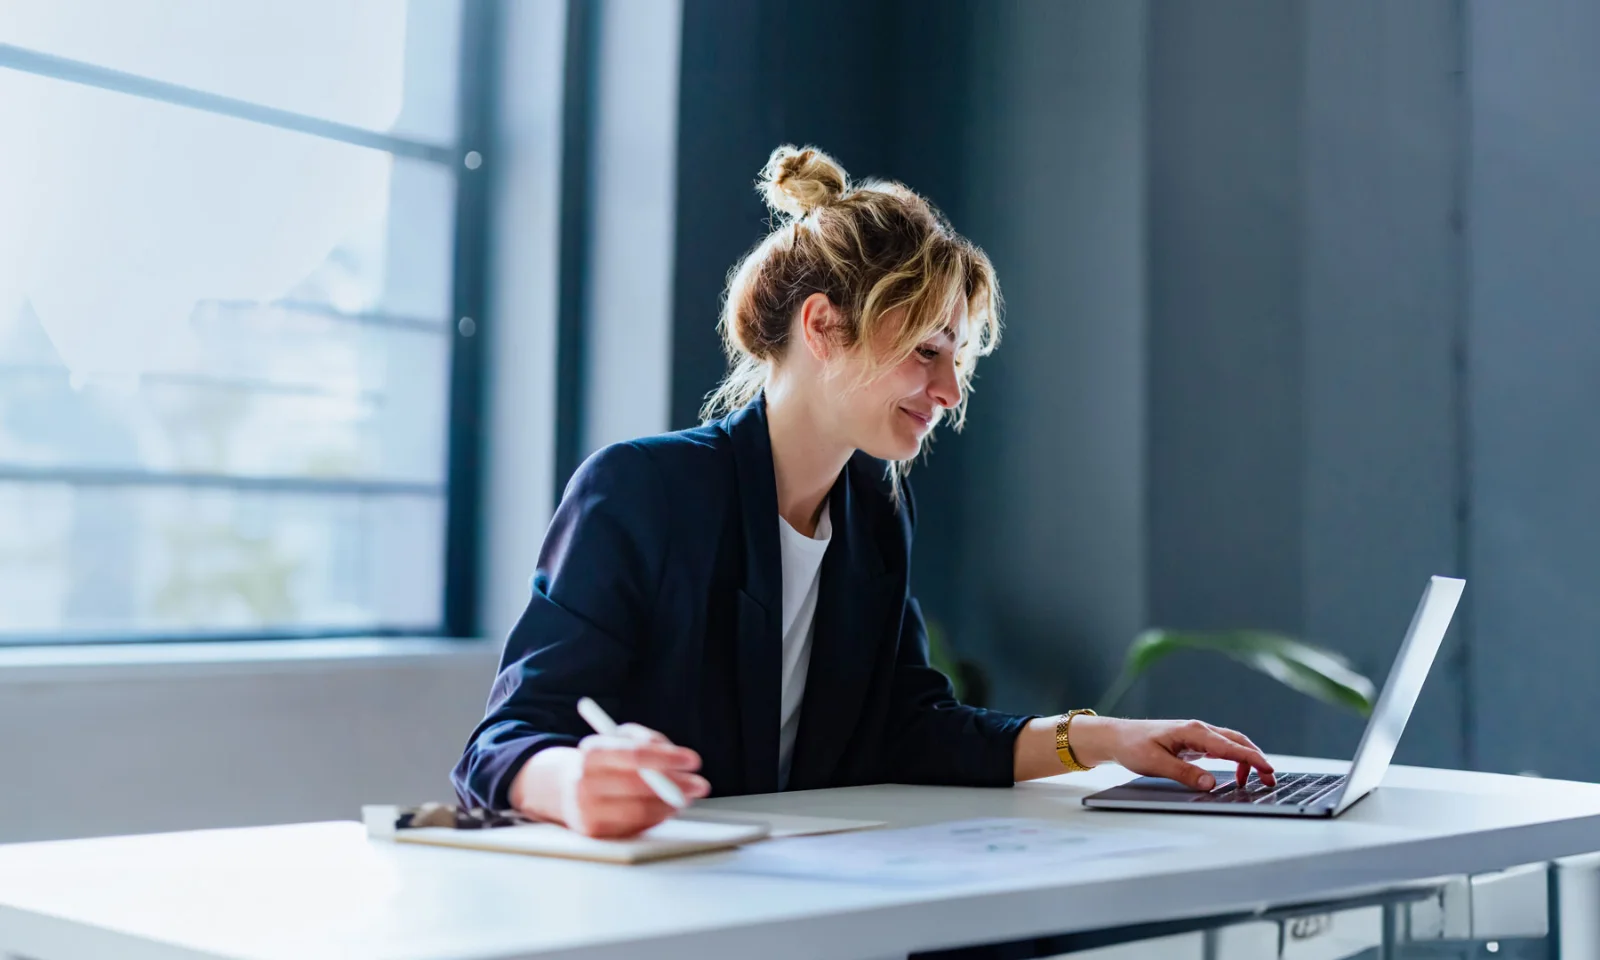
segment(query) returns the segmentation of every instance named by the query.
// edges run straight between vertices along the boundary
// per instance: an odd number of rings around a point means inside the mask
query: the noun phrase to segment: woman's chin
[[[861,449],[869,455],[882,460],[897,461],[906,461],[914,459],[921,453],[922,438],[919,434],[914,436],[897,436],[889,437]]]

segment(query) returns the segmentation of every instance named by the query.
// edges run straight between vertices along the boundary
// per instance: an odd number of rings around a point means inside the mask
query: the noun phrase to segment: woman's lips
[[[901,407],[900,410],[919,424],[923,428],[930,427],[932,418],[931,415],[924,415],[906,408]]]

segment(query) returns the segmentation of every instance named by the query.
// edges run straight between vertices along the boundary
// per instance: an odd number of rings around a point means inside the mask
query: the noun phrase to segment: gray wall
[[[766,234],[768,213],[754,190],[755,177],[772,150],[782,142],[815,143],[834,155],[853,176],[887,175],[889,145],[896,139],[891,91],[896,63],[880,54],[881,38],[889,35],[893,3],[858,6],[846,0],[764,0],[684,0],[677,168],[677,206],[671,423],[675,429],[693,425],[706,394],[715,387],[725,368],[716,326],[726,274],[739,258]],[[839,31],[835,25],[848,21],[852,29]]]
[[[925,605],[995,677],[995,705],[1040,712],[1092,701],[1111,679],[1126,642],[1139,627],[1263,627],[1300,634],[1344,652],[1381,683],[1427,574],[1467,575],[1468,595],[1400,751],[1401,760],[1600,777],[1600,754],[1549,733],[1591,727],[1600,668],[1596,491],[1600,489],[1600,274],[1584,265],[1598,245],[1600,60],[1589,54],[1600,11],[1578,0],[1505,5],[1454,0],[1232,0],[1107,3],[1016,0],[928,5],[860,21],[849,56],[827,60],[827,83],[800,83],[779,14],[787,7],[687,0],[719,36],[693,39],[686,19],[683,157],[720,161],[733,189],[682,183],[713,203],[694,231],[680,228],[676,421],[721,371],[710,324],[724,271],[762,229],[748,179],[778,139],[810,139],[838,152],[853,172],[895,175],[932,196],[995,258],[1009,303],[1003,348],[982,365],[967,435],[942,437],[913,477],[923,508],[914,578]],[[1226,662],[1180,655],[1123,705],[1130,712],[1201,716],[1246,729],[1269,749],[1337,754],[1352,748],[1361,723]],[[736,118],[731,128],[689,130],[691,110]],[[691,43],[718,47],[697,66]],[[753,56],[751,37],[779,45]]]
[[[151,644],[104,648],[10,648],[0,655],[0,769],[1,843],[115,834],[359,818],[362,804],[449,801],[454,794],[447,775],[480,714],[499,652],[497,644],[386,638],[358,640]]]
[[[758,240],[764,211],[751,188],[757,171],[777,142],[772,89],[774,74],[765,55],[776,33],[774,5],[733,0],[683,0],[677,173],[678,185],[674,279],[670,425],[675,429],[695,425],[702,401],[720,377],[724,363],[716,331],[720,296],[727,271],[741,254]]]
[[[1401,3],[1351,0],[1305,5],[1302,249],[1300,311],[1304,375],[1303,632],[1345,651],[1365,673],[1382,682],[1429,574],[1465,574],[1461,528],[1463,456],[1457,362],[1464,293],[1464,241],[1459,229],[1465,160],[1461,4],[1444,0]],[[1415,712],[1399,755],[1405,761],[1457,766],[1467,762],[1462,695],[1463,655],[1472,620],[1464,608]],[[1302,741],[1310,753],[1336,753],[1353,749],[1361,724],[1345,714],[1317,709]]]
[[[1306,455],[1302,442],[1304,329],[1300,316],[1303,190],[1300,139],[1303,123],[1303,6],[1268,0],[1219,4],[1156,4],[1150,26],[1149,154],[1150,411],[1146,429],[1151,467],[1147,495],[1150,604],[1146,612],[1151,624],[1186,629],[1253,627],[1299,632],[1303,627],[1305,582],[1301,563]],[[1298,700],[1272,685],[1247,681],[1238,667],[1209,658],[1185,656],[1158,669],[1149,692],[1149,709],[1162,714],[1193,715],[1247,731],[1269,750],[1298,748],[1306,719]]]
[[[968,64],[974,18],[972,0],[928,4],[911,0],[862,5],[845,0],[766,0],[684,0],[679,136],[671,423],[675,429],[693,425],[705,397],[726,368],[715,328],[725,276],[737,259],[765,235],[768,214],[753,190],[755,176],[772,149],[782,142],[814,143],[836,156],[853,177],[889,177],[908,181],[961,223],[970,158]],[[964,437],[941,436],[936,455],[915,470],[914,482],[922,518],[913,572],[929,617],[953,626],[965,607],[956,601],[967,497],[960,481]]]
[[[1471,9],[1470,270],[1471,574],[1477,587],[1468,594],[1474,621],[1470,684],[1476,705],[1472,727],[1475,761],[1492,770],[1534,769],[1546,775],[1600,779],[1600,751],[1591,735],[1600,717],[1600,427],[1600,173],[1600,103],[1600,8],[1581,0],[1549,0],[1531,5],[1474,4]]]
[[[682,11],[678,0],[591,0],[595,45],[587,154],[586,244],[583,251],[584,393],[579,457],[585,457],[610,443],[667,431],[670,417],[673,257],[675,236],[678,79]]]
[[[764,212],[749,186],[766,153],[781,141],[814,142],[835,154],[853,175],[900,178],[930,198],[995,257],[1017,316],[1105,315],[1107,324],[1028,322],[1008,330],[1002,351],[982,366],[967,435],[942,434],[911,478],[921,507],[913,576],[927,615],[948,629],[957,648],[987,664],[1006,703],[1062,704],[1090,697],[1109,680],[1113,659],[1140,619],[1142,416],[1142,71],[1143,4],[927,3],[900,0],[865,8],[842,2],[799,18],[785,16],[791,1],[686,0],[679,156],[679,215],[673,398],[673,425],[686,426],[724,368],[713,327],[726,270],[765,230]],[[1059,112],[1057,81],[1072,85],[1070,109],[1097,118],[1090,138],[1058,122],[1049,157],[1032,149],[1036,115]],[[1092,675],[1060,669],[1062,645],[1085,651],[1108,635]],[[1064,503],[1077,496],[1091,499],[1094,510],[1047,510],[1045,527],[1028,523],[1028,512],[1041,497]],[[1032,402],[1030,390],[1057,390],[1043,416],[1007,414]],[[1077,220],[1079,258],[1062,257],[1063,213]],[[1041,548],[1066,561],[1073,587],[1062,592],[1062,571],[1036,562]],[[1022,529],[1029,549],[1009,554],[998,535]],[[1112,410],[1124,428],[1114,435],[1095,427]],[[1030,44],[1013,56],[994,58],[995,45]],[[1065,377],[1053,354],[1081,358]],[[1084,38],[1060,57],[1062,36]],[[1120,363],[1104,364],[1103,349],[1117,351]],[[828,28],[848,13],[849,32]],[[1117,42],[1106,48],[1103,30],[1115,31]],[[1072,282],[1051,282],[1061,267]],[[1066,490],[1051,478],[1073,478]]]
[[[1143,623],[1145,607],[1145,324],[1144,199],[1145,3],[1068,4],[1039,0],[983,7],[975,24],[973,156],[965,221],[959,222],[993,257],[1006,296],[1009,322],[999,352],[981,363],[959,482],[967,501],[960,554],[963,609],[955,639],[995,672],[997,705],[1044,712],[1092,702],[1112,680],[1125,642]],[[936,446],[930,475],[942,469],[943,446]]]
[[[1459,572],[1457,476],[1460,456],[1454,347],[1461,306],[1461,238],[1454,226],[1460,179],[1459,7],[1445,0],[1284,4],[1263,0],[1206,5],[1162,4],[1151,26],[1151,352],[1150,617],[1156,623],[1188,627],[1261,626],[1299,634],[1340,650],[1381,683],[1428,574]],[[1353,749],[1360,721],[1196,657],[1158,672],[1150,695],[1160,709],[1248,728],[1273,749],[1339,754]],[[1465,761],[1458,645],[1447,648],[1402,750],[1402,759],[1453,765]]]

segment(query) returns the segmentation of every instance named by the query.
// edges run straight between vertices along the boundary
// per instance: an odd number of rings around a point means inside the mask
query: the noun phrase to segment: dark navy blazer
[[[579,696],[592,696],[619,722],[640,722],[699,752],[715,796],[777,791],[781,671],[781,569],[775,477],[763,399],[701,428],[609,446],[589,458],[570,481],[544,541],[528,606],[509,636],[487,708],[452,775],[463,803],[504,809],[512,779],[526,759],[545,747],[576,744],[589,731],[574,709]],[[1026,719],[958,704],[946,678],[929,665],[924,619],[908,591],[908,561],[916,513],[908,488],[895,506],[882,462],[858,452],[842,471],[828,498],[833,536],[823,561],[809,668],[788,789],[803,789],[882,782],[1001,786],[1013,783],[1013,744]]]

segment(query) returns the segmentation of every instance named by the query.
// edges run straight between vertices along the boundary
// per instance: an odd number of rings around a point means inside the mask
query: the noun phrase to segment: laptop
[[[1203,793],[1169,779],[1144,777],[1086,797],[1082,804],[1094,808],[1171,812],[1325,818],[1338,816],[1374,789],[1381,782],[1453,616],[1465,584],[1464,580],[1435,576],[1430,579],[1346,775],[1277,772],[1275,786],[1267,787],[1252,771],[1246,784],[1237,784],[1233,775],[1218,772],[1216,787]]]

